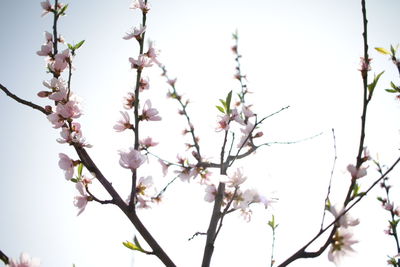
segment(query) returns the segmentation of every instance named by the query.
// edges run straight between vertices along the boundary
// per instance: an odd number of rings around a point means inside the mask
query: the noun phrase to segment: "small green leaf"
[[[67,45],[70,50],[74,50],[74,47],[72,45],[68,43]]]
[[[82,175],[83,165],[81,162],[78,166],[78,177],[80,178]]]
[[[224,108],[223,108],[220,106],[216,106],[217,109],[221,112],[225,114]]]
[[[278,227],[278,224],[276,224],[275,218],[273,214],[272,217],[270,221],[268,221],[268,225],[274,230]]]
[[[143,251],[144,251],[139,242],[136,236],[137,235],[135,235],[133,240],[135,245]]]
[[[381,53],[383,54],[390,55],[391,53],[387,50],[385,48],[375,47],[375,51],[376,50]]]
[[[65,11],[67,10],[68,6],[68,4],[66,4],[66,5],[62,7],[60,11],[59,10],[58,15],[65,15]]]
[[[78,182],[78,179],[77,178],[73,178],[69,181],[76,183]]]
[[[395,85],[391,80],[391,84],[390,82],[392,88],[399,92],[400,92],[400,87]]]
[[[393,89],[386,89],[384,90],[390,93],[397,93],[397,90]]]
[[[391,45],[390,49],[393,57],[395,57],[397,50],[399,46],[400,45],[395,46],[397,47],[395,48]]]
[[[225,109],[227,109],[226,102],[224,100],[220,99],[219,100],[221,104],[222,104]]]
[[[76,50],[82,46],[85,41],[86,40],[83,40],[81,41],[74,46],[73,50]]]
[[[142,249],[136,245],[128,241],[124,242],[123,241],[123,245],[128,248],[132,250],[141,251],[139,252],[144,252],[143,249]]]
[[[226,99],[226,110],[228,114],[229,114],[231,110],[230,107],[232,96],[232,91],[230,91],[227,96]]]
[[[384,72],[383,70],[382,72],[377,75],[374,75],[374,79],[372,83],[368,85],[368,89],[370,94],[372,94],[379,80],[379,79]]]

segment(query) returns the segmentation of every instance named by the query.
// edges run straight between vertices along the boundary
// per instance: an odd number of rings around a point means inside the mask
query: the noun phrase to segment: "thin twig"
[[[321,229],[322,231],[325,218],[326,212],[327,204],[329,201],[329,197],[331,189],[332,180],[336,164],[337,159],[337,155],[336,140],[334,129],[332,127],[332,136],[333,140],[334,156],[333,165],[331,171],[330,176],[327,193],[324,204],[324,210],[321,225],[320,229]]]

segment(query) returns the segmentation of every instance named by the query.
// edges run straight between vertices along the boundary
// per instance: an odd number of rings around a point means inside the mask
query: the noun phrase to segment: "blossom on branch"
[[[344,228],[338,228],[336,232],[333,237],[330,249],[328,253],[328,259],[332,262],[333,262],[337,265],[341,263],[342,258],[350,253],[354,252],[354,249],[352,247],[353,244],[358,243],[358,241],[353,239],[353,234],[348,230]]]
[[[128,96],[125,96],[124,99],[123,105],[125,109],[132,109],[135,103],[135,95],[134,93],[128,92]]]
[[[125,110],[124,112],[120,111],[121,115],[122,115],[122,119],[119,120],[113,127],[115,131],[120,132],[121,132],[127,129],[132,129],[133,127],[133,126],[130,122],[130,118],[128,113]]]
[[[5,265],[7,266],[12,267],[39,267],[40,265],[40,260],[36,258],[31,258],[29,254],[25,253],[21,253],[19,260],[10,259],[9,261],[9,265]]]
[[[150,67],[152,66],[151,59],[148,57],[142,54],[140,54],[137,60],[131,57],[129,57],[129,60],[131,64],[131,68],[136,69],[142,70],[145,67]]]
[[[52,54],[53,44],[49,42],[41,46],[41,50],[37,51],[36,54],[40,56],[51,56]]]
[[[47,0],[40,3],[40,4],[43,10],[42,17],[46,15],[47,13],[52,12],[52,8],[53,9],[51,4],[50,4],[49,0]]]
[[[138,168],[146,161],[146,157],[132,147],[131,148],[130,146],[129,151],[119,151],[120,157],[119,164],[120,162],[121,167],[129,169],[134,170]]]
[[[87,193],[84,184],[81,182],[77,182],[75,188],[76,186],[76,188],[80,194],[80,195],[74,197],[74,204],[79,210],[79,211],[77,215],[78,217],[85,209],[90,197]]]
[[[140,117],[141,120],[152,121],[160,121],[161,119],[161,117],[156,114],[159,114],[158,110],[154,108],[152,108],[152,105],[150,100],[146,100],[146,101],[143,107],[142,114]]]
[[[60,153],[59,154],[59,159],[60,157],[58,164],[61,169],[65,171],[65,179],[67,180],[71,180],[73,176],[74,172],[74,161],[67,156],[66,154]]]
[[[130,8],[133,9],[141,9],[144,14],[145,14],[150,10],[150,6],[147,4],[142,0],[134,0],[134,1]]]
[[[167,175],[168,171],[168,169],[170,165],[165,163],[163,160],[160,159],[158,160],[161,165],[162,169],[163,176],[165,177]]]
[[[243,169],[238,168],[234,173],[233,175],[229,176],[229,180],[225,183],[229,186],[232,187],[239,187],[245,180],[246,182],[247,177],[243,175],[242,170]]]
[[[154,142],[151,137],[147,137],[147,138],[140,140],[139,142],[142,149],[149,149],[147,148],[155,146],[159,143],[158,142]]]
[[[367,175],[367,168],[363,167],[358,168],[352,164],[349,164],[347,167],[347,169],[350,173],[352,177],[352,179],[357,179],[363,177]]]
[[[206,194],[204,198],[204,200],[208,202],[212,202],[214,201],[217,194],[217,189],[215,185],[211,184],[212,185],[207,185],[205,190]]]
[[[136,28],[136,27],[125,33],[127,34],[123,37],[123,39],[128,40],[134,38],[139,41],[141,39],[141,35],[145,32],[146,28],[146,26],[143,26],[141,23],[139,27],[140,28]]]

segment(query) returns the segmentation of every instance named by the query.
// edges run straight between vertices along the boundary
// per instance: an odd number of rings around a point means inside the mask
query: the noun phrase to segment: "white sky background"
[[[290,109],[263,123],[264,141],[292,141],[323,132],[321,136],[309,141],[293,145],[277,145],[263,148],[247,160],[238,161],[234,167],[243,167],[248,177],[247,185],[280,199],[272,211],[255,207],[252,222],[247,224],[236,214],[227,217],[217,242],[212,262],[213,266],[254,266],[269,266],[271,232],[266,223],[274,213],[280,225],[277,230],[276,259],[281,262],[312,238],[319,229],[323,205],[334,155],[331,128],[336,130],[338,160],[332,187],[332,202],[342,202],[350,179],[345,170],[347,164],[354,163],[358,145],[362,89],[358,58],[363,54],[360,1],[339,0],[333,1],[312,0],[188,1],[152,1],[146,37],[151,38],[162,51],[160,59],[167,67],[171,76],[178,78],[177,90],[193,101],[189,109],[196,130],[201,139],[203,155],[217,157],[223,136],[215,132],[217,110],[213,107],[232,89],[239,90],[239,84],[233,79],[235,64],[230,48],[233,43],[231,33],[238,28],[243,71],[248,77],[250,90],[255,92],[247,98],[259,116],[265,116],[290,104]],[[43,267],[62,266],[131,266],[132,253],[120,243],[133,238],[134,231],[129,222],[116,207],[89,203],[83,215],[76,217],[77,210],[72,204],[76,191],[72,184],[65,181],[63,172],[58,168],[58,153],[63,152],[76,159],[73,149],[54,140],[60,135],[41,113],[21,105],[1,94],[0,101],[0,146],[1,150],[0,207],[1,211],[0,248],[11,257],[17,257],[22,250],[41,258]],[[73,91],[84,99],[85,115],[78,120],[88,141],[95,146],[89,152],[103,172],[124,196],[128,194],[130,172],[119,167],[117,150],[133,145],[132,133],[115,133],[112,128],[122,109],[121,99],[134,85],[135,72],[131,70],[128,57],[137,57],[138,46],[135,41],[126,41],[121,38],[127,30],[141,21],[140,14],[127,9],[131,1],[71,1],[67,16],[60,19],[59,31],[69,43],[87,40],[77,54],[72,82]],[[44,40],[43,31],[51,31],[52,16],[41,17],[40,1],[23,1],[1,0],[0,5],[1,64],[0,82],[20,97],[44,105],[50,103],[36,97],[43,80],[52,78],[45,71],[43,58],[35,54]],[[206,231],[213,205],[203,202],[204,189],[195,182],[188,184],[178,182],[169,188],[164,203],[140,214],[145,224],[178,266],[200,266],[205,238],[200,236],[188,243],[188,238],[197,231]],[[383,90],[393,80],[398,83],[398,76],[391,62],[371,49],[373,72],[386,71],[379,84],[370,108],[366,143],[374,156],[378,153],[383,164],[391,164],[398,155],[399,103]],[[388,219],[375,199],[382,192],[377,188],[353,210],[352,215],[360,218],[361,224],[355,228],[355,234],[360,243],[354,247],[358,251],[341,266],[385,266],[386,255],[395,253],[394,241],[383,234]],[[179,134],[186,125],[176,112],[178,107],[174,101],[165,99],[168,87],[155,68],[146,72],[150,78],[151,90],[143,94],[141,99],[150,98],[163,117],[163,122],[142,123],[143,138],[148,134],[161,143],[153,151],[166,159],[174,160],[177,153],[184,155],[183,137]],[[367,0],[370,47],[398,44],[400,2],[395,0]],[[163,185],[173,177],[162,178],[159,166],[150,165],[140,169],[143,175],[151,175]],[[134,254],[134,266],[162,266],[156,257]],[[325,253],[321,258],[294,262],[291,266],[331,266]],[[364,189],[378,176],[371,165],[368,176],[361,181]],[[100,189],[97,195],[108,198]]]

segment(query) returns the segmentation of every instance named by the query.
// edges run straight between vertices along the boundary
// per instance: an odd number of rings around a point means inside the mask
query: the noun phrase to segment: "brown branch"
[[[0,85],[0,89],[5,92],[6,95],[18,102],[22,104],[30,107],[34,109],[38,110],[46,115],[52,114],[44,108],[43,107],[33,103],[20,98],[14,94],[9,91],[6,87],[1,84]]]
[[[9,264],[9,259],[7,255],[5,255],[0,249],[0,260],[2,260],[5,265]]]

